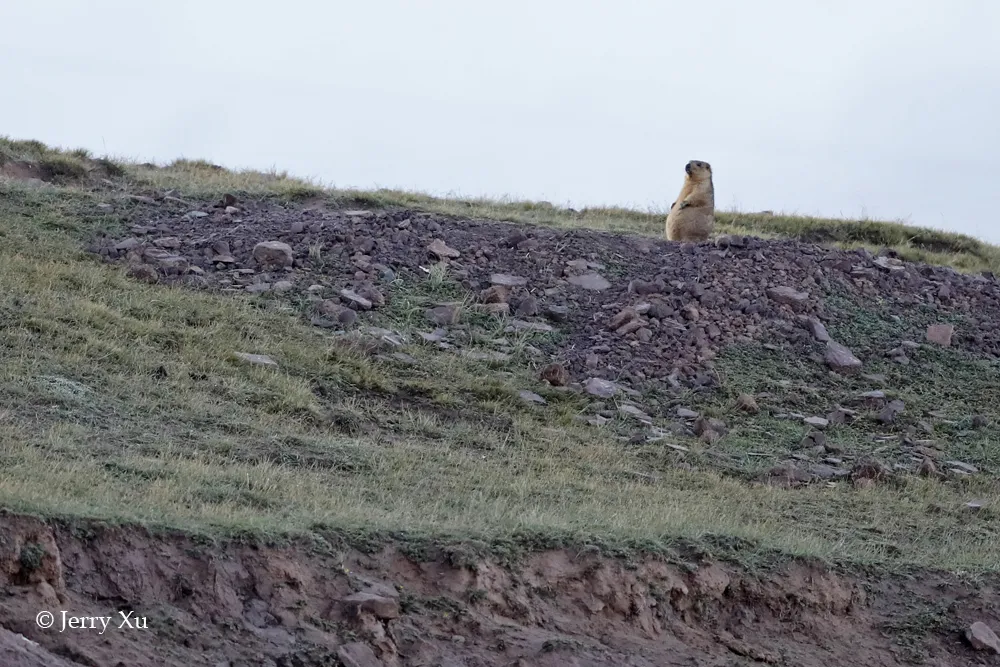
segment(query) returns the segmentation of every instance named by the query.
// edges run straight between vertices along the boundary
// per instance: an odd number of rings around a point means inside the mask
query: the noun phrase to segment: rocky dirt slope
[[[478,220],[459,219],[411,211],[331,210],[322,205],[294,207],[229,199],[203,211],[169,195],[163,199],[140,198],[145,207],[130,236],[97,242],[90,250],[110,260],[128,262],[134,275],[150,280],[231,291],[283,294],[287,299],[311,304],[307,314],[316,325],[344,329],[363,323],[367,311],[383,309],[392,294],[390,282],[423,280],[432,264],[446,264],[447,274],[464,285],[480,311],[511,317],[508,330],[559,333],[543,350],[567,369],[569,382],[598,378],[638,387],[711,385],[712,358],[724,345],[752,340],[793,345],[803,354],[819,355],[835,370],[853,372],[857,362],[826,333],[824,322],[851,320],[851,310],[829,306],[825,297],[835,293],[859,302],[878,299],[904,314],[919,305],[937,312],[941,325],[928,333],[928,341],[995,356],[1000,352],[1000,286],[992,275],[963,275],[949,268],[903,263],[890,252],[876,257],[863,250],[849,252],[793,241],[765,241],[751,237],[723,236],[712,245],[676,244],[649,238],[581,230],[563,231]],[[453,303],[426,312],[427,331],[459,324],[462,316]],[[881,351],[905,363],[906,345]],[[948,322],[957,313],[967,324],[956,332]]]
[[[1000,652],[1000,642],[978,620],[999,602],[992,589],[929,573],[917,578],[874,578],[796,562],[752,573],[687,550],[625,562],[603,556],[597,547],[536,552],[510,567],[469,547],[415,551],[391,544],[362,552],[329,535],[325,541],[274,546],[255,544],[209,544],[179,535],[154,536],[140,529],[87,524],[63,525],[10,514],[0,517],[0,583],[0,663],[8,667],[165,665],[170,666],[472,666],[549,667],[796,665],[968,665]],[[54,612],[51,628],[40,629],[35,617],[42,611]]]
[[[910,579],[791,562],[754,572],[686,549],[617,560],[594,548],[540,550],[506,564],[482,545],[421,549],[401,543],[361,550],[336,536],[282,546],[236,543],[210,544],[182,535],[154,536],[140,529],[55,523],[8,515],[1,519],[0,561],[5,593],[0,603],[0,663],[16,665],[469,665],[743,665],[970,664],[1000,653],[1000,644],[985,625],[997,602],[992,583],[927,572]],[[415,336],[428,345],[501,363],[523,352],[544,382],[602,400],[622,398],[640,423],[680,417],[709,443],[726,427],[680,411],[670,398],[719,386],[715,359],[732,344],[756,342],[839,374],[862,375],[873,357],[907,365],[925,346],[943,346],[979,356],[997,356],[1000,288],[992,275],[963,276],[949,269],[901,263],[890,253],[847,252],[804,243],[728,236],[699,246],[583,230],[561,231],[407,211],[338,210],[321,201],[300,205],[227,198],[210,207],[162,194],[134,197],[130,233],[101,239],[88,250],[127,267],[135,279],[250,295],[292,306],[304,320],[331,332],[371,331],[391,349],[403,337]],[[863,303],[877,303],[897,317],[920,319],[919,334],[880,349],[843,346],[826,329],[850,323]],[[122,610],[147,619],[149,629],[40,630],[34,618],[43,609],[65,610],[74,617],[119,617]],[[408,288],[432,276],[457,283],[447,298],[403,313]],[[890,473],[877,462],[858,460],[851,475],[861,482]],[[821,457],[838,452],[819,433],[810,436]],[[873,394],[890,423],[900,408]],[[791,484],[798,480],[798,468],[772,474]],[[111,212],[123,203],[110,199],[100,205]]]

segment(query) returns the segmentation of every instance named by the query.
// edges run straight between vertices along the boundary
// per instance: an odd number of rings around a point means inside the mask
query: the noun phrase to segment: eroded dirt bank
[[[276,665],[281,667],[323,665],[451,666],[774,665],[986,665],[996,655],[972,648],[964,633],[977,620],[995,625],[998,599],[992,582],[963,583],[942,574],[924,573],[908,577],[842,572],[813,564],[787,563],[753,572],[694,553],[646,555],[629,562],[604,556],[595,548],[552,550],[526,555],[510,568],[473,547],[418,550],[388,544],[366,554],[333,537],[274,546],[233,542],[215,544],[183,535],[155,536],[139,527],[113,527],[95,523],[48,523],[29,517],[5,513],[0,519],[0,563],[3,579],[0,613],[0,664],[16,667],[50,665]],[[62,627],[79,617],[111,617],[106,629]],[[41,629],[36,619],[42,610],[53,613],[52,628]],[[121,627],[126,616],[135,627],[145,618],[146,629]]]

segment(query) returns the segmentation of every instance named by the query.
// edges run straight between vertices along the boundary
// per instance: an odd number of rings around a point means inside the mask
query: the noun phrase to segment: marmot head
[[[711,178],[712,172],[710,164],[706,162],[698,160],[691,160],[686,164],[685,169],[686,174],[691,178],[695,180],[702,180]]]

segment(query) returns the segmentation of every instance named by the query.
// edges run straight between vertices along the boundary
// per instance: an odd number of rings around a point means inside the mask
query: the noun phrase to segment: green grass
[[[66,160],[83,166],[76,183],[40,188],[0,181],[0,498],[6,507],[50,515],[99,518],[217,533],[283,534],[331,528],[352,533],[408,534],[411,539],[473,538],[492,543],[530,534],[545,540],[650,545],[716,537],[746,541],[741,558],[768,551],[855,562],[978,570],[1000,567],[992,512],[969,513],[962,505],[969,499],[1000,500],[992,474],[948,484],[914,477],[859,492],[844,484],[790,491],[748,484],[745,478],[783,455],[802,437],[802,426],[764,411],[754,416],[734,414],[730,401],[741,391],[771,391],[773,407],[825,413],[834,403],[869,387],[860,379],[837,379],[790,355],[734,347],[718,361],[724,391],[708,397],[691,396],[691,406],[725,417],[733,432],[714,446],[730,463],[719,467],[708,448],[687,440],[695,470],[677,468],[677,452],[660,444],[629,445],[627,422],[592,429],[575,418],[586,410],[585,399],[539,385],[528,337],[503,334],[503,322],[469,309],[464,313],[477,347],[509,352],[510,361],[487,364],[421,343],[413,333],[432,328],[420,318],[431,303],[468,297],[443,273],[386,288],[391,301],[378,322],[409,335],[413,365],[391,359],[392,347],[376,350],[304,324],[294,305],[267,298],[237,298],[141,284],[84,255],[80,248],[95,233],[120,230],[132,213],[124,204],[111,216],[96,206],[110,196],[173,188],[187,198],[215,200],[224,193],[292,201],[320,197],[352,206],[413,206],[431,210],[527,222],[658,234],[661,216],[618,210],[568,211],[524,203],[442,201],[405,193],[328,191],[281,174],[233,173],[188,160],[158,169],[123,162],[110,185],[92,177],[93,157],[4,139],[0,154],[21,160]],[[930,406],[960,421],[974,409],[1000,422],[992,364],[938,350],[905,369],[873,361],[915,416]],[[873,223],[856,226],[849,222],[723,215],[724,228],[800,234],[841,234],[833,240],[853,243],[895,238],[906,252],[933,252],[957,264],[992,266],[995,248],[960,237]],[[1000,434],[990,427],[968,435],[961,424],[938,433],[949,455],[992,469],[1000,462],[990,445]],[[876,347],[910,332],[874,309],[833,334],[852,345]],[[867,422],[832,430],[830,436],[858,453],[876,449]],[[248,366],[233,358],[234,351],[267,354],[279,362],[279,369]],[[524,388],[545,395],[547,406],[525,406],[516,394]]]

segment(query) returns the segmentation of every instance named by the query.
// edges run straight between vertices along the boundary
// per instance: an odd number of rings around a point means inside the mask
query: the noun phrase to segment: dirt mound
[[[185,535],[154,536],[141,529],[89,523],[51,524],[10,514],[2,516],[4,596],[0,597],[0,653],[10,665],[401,665],[594,665],[898,665],[920,659],[929,664],[969,664],[976,652],[962,637],[975,621],[995,624],[996,593],[982,581],[974,587],[937,574],[900,578],[864,576],[792,562],[755,575],[701,553],[637,554],[628,562],[604,556],[596,546],[526,554],[516,565],[503,565],[479,545],[418,550],[395,543],[362,553],[334,535],[281,546],[240,543],[210,544]]]
[[[410,283],[425,279],[430,267],[441,262],[484,312],[510,316],[509,332],[543,334],[537,346],[568,369],[575,383],[597,378],[643,387],[705,387],[714,385],[712,358],[728,344],[753,341],[792,346],[801,354],[841,370],[849,370],[851,351],[829,342],[825,324],[851,322],[853,304],[877,300],[905,316],[919,306],[927,319],[945,325],[956,314],[964,315],[966,327],[939,332],[945,344],[979,354],[1000,354],[1000,287],[992,275],[965,276],[948,268],[905,264],[887,253],[876,257],[863,250],[848,252],[795,241],[766,241],[750,237],[723,236],[711,244],[685,244],[585,230],[564,231],[479,220],[460,219],[412,211],[331,210],[320,204],[309,207],[226,200],[202,207],[174,198],[139,197],[142,213],[130,237],[97,242],[90,249],[111,261],[129,261],[135,277],[233,292],[272,293],[309,306],[305,315],[321,327],[348,328],[359,321],[355,314],[382,309],[396,277]],[[462,326],[462,316],[453,303],[443,303],[425,319],[428,329]],[[865,351],[881,355],[893,350]]]

